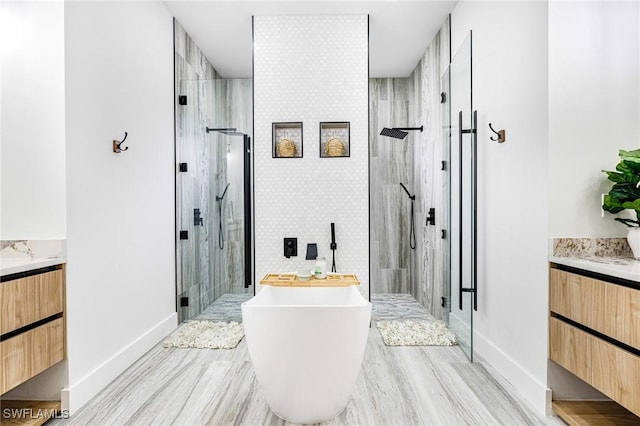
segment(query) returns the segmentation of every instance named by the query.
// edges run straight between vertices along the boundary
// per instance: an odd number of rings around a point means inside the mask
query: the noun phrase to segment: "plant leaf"
[[[640,197],[640,189],[636,187],[636,184],[629,182],[620,182],[614,184],[609,193],[610,196],[617,199],[621,203],[629,201],[634,201]]]
[[[635,199],[637,200],[624,202],[622,204],[623,208],[627,209],[631,209],[636,211],[640,211],[640,199]]]
[[[616,183],[621,182],[632,182],[637,183],[633,181],[635,180],[640,181],[640,177],[636,177],[626,173],[615,172],[611,171],[602,171],[606,173],[607,173],[608,177],[609,180]]]
[[[638,163],[639,161],[640,163],[640,149],[636,150],[629,151],[623,150],[619,150],[619,157],[624,160]]]
[[[618,213],[624,209],[621,202],[617,199],[612,197],[611,195],[607,194],[604,198],[604,202],[602,206],[603,210],[604,210],[613,214]]]
[[[615,218],[614,220],[625,224],[626,225],[630,227],[636,226],[636,227],[640,226],[640,221],[632,220],[634,219],[620,218]]]
[[[632,161],[626,160],[622,160],[617,164],[616,169],[617,171],[630,174],[633,175],[639,175],[640,173],[640,163]]]

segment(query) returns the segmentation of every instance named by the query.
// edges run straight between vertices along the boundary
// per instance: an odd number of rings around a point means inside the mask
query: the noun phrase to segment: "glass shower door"
[[[202,99],[205,95],[200,92],[198,83],[194,79],[179,82],[176,110],[176,185],[177,265],[177,293],[179,322],[195,318],[207,302],[207,296],[203,290],[209,279],[209,248],[206,242],[210,233],[208,218],[209,214],[208,203],[208,194],[209,188],[207,162],[203,155],[202,148],[205,142],[205,129],[203,123]]]
[[[461,347],[473,362],[473,312],[477,309],[476,276],[476,123],[476,115],[472,109],[472,36],[471,31],[451,61],[450,70],[451,110],[450,156],[451,164],[449,177],[450,187],[450,221],[451,237],[450,241],[451,305],[449,316],[449,327],[455,332]]]
[[[178,316],[180,322],[190,319],[221,321],[240,321],[240,304],[254,294],[253,281],[252,220],[252,168],[251,149],[252,117],[252,81],[247,79],[219,79],[215,80],[183,80],[177,85],[176,120],[176,184],[177,280]]]

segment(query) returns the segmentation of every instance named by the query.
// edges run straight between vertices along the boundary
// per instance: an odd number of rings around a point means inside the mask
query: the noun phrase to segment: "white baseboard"
[[[76,383],[71,384],[61,392],[61,408],[71,415],[85,404],[94,396],[162,339],[177,328],[177,313],[173,313],[141,335]]]
[[[500,349],[487,339],[481,334],[474,330],[474,354],[475,352],[512,386],[514,391],[531,405],[531,407],[543,415],[550,415],[551,411],[551,390],[543,383],[538,380]]]

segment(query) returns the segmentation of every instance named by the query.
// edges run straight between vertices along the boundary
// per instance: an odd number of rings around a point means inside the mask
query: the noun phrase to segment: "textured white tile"
[[[336,262],[338,272],[357,274],[362,283],[361,290],[366,293],[369,281],[368,200],[368,60],[367,17],[356,15],[328,15],[324,16],[256,16],[254,20],[255,170],[255,215],[256,275],[257,281],[268,272],[296,270],[303,266],[306,243],[317,243],[319,255],[330,258],[330,223],[335,222],[337,243]],[[328,121],[350,121],[350,158],[319,158],[319,123]],[[303,158],[272,158],[272,122],[303,122]],[[283,256],[283,237],[298,237],[298,256],[289,260]]]

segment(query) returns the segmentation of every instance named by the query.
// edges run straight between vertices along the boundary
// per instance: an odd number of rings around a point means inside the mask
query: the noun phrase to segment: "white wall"
[[[69,388],[63,392],[63,402],[72,413],[76,410],[176,326],[175,302],[174,225],[173,82],[173,39],[172,18],[161,2],[69,2],[65,10],[68,251],[67,288]],[[124,145],[130,149],[120,154],[112,153],[112,139],[122,139],[125,131],[130,134]]]
[[[555,2],[461,2],[452,13],[452,47],[455,52],[469,30],[473,30],[473,105],[479,112],[479,310],[475,317],[476,351],[491,364],[540,411],[546,411],[548,287],[547,267],[547,237],[586,237],[623,235],[625,229],[600,214],[600,194],[608,189],[604,174],[599,171],[616,166],[618,149],[638,148],[640,128],[639,5],[635,2]],[[507,140],[503,145],[489,141],[487,122],[506,130]]]
[[[330,223],[335,222],[337,243],[336,260],[338,272],[357,273],[365,293],[368,286],[369,243],[368,234],[368,41],[367,16],[352,15],[344,16],[256,16],[254,21],[255,199],[255,265],[257,282],[267,273],[296,270],[304,265],[306,243],[318,243],[318,253],[327,257],[330,265]],[[350,158],[319,158],[319,121],[350,121]],[[272,158],[272,122],[291,122],[303,121],[303,158]],[[289,260],[283,256],[283,237],[298,237],[298,256]]]
[[[550,190],[549,231],[550,237],[613,237],[626,235],[626,227],[612,219],[612,215],[601,216],[601,194],[609,190],[610,184],[601,170],[613,170],[619,160],[618,149],[638,149],[640,145],[640,3],[608,1],[566,2],[552,1],[549,5],[549,160]]]
[[[549,3],[549,172],[550,180],[549,237],[613,237],[626,235],[626,227],[614,221],[611,214],[601,215],[601,194],[608,191],[610,186],[602,169],[612,170],[619,160],[617,153],[619,149],[638,149],[640,141],[640,4],[636,2],[553,2]],[[603,396],[552,362],[549,361],[548,384],[553,390],[554,398],[602,398]]]
[[[60,1],[42,2],[9,2],[1,2],[0,9],[1,71],[0,122],[1,158],[0,239],[63,239],[66,233],[65,202],[65,119],[64,52],[64,3]]]
[[[455,54],[469,30],[473,30],[473,108],[478,111],[478,312],[474,313],[475,351],[492,365],[540,412],[546,410],[547,322],[547,276],[548,176],[547,33],[547,2],[460,2],[452,13],[452,49]],[[502,144],[490,141],[489,121],[497,129],[506,129],[506,142]]]

